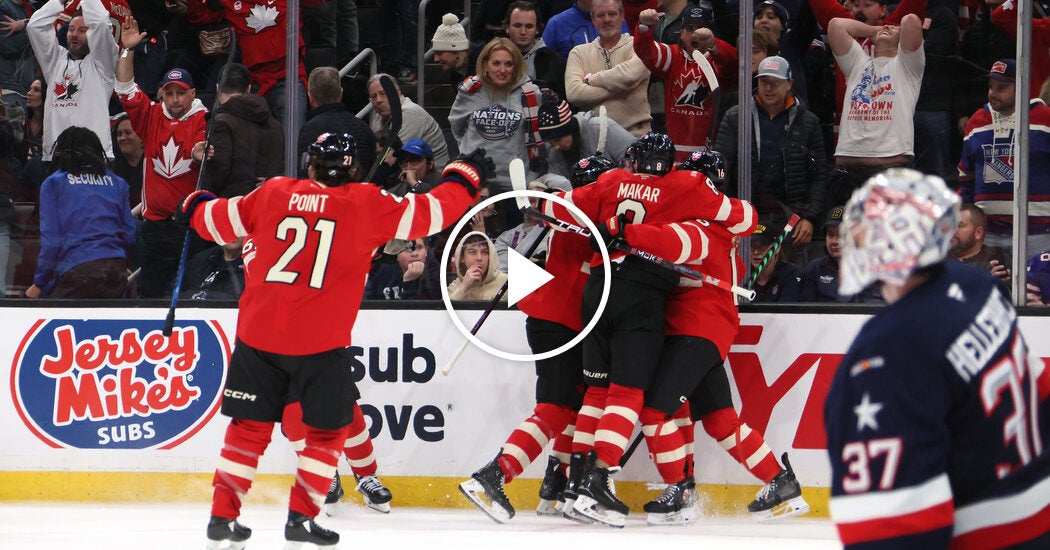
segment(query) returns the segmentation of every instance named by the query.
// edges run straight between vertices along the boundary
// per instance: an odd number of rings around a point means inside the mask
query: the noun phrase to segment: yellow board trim
[[[116,502],[129,503],[209,503],[212,493],[211,474],[121,472],[0,472],[0,501]],[[468,508],[472,506],[458,491],[462,478],[381,476],[382,481],[394,495],[393,506],[416,507]],[[698,486],[702,511],[708,515],[743,515],[759,487],[750,485],[726,485],[704,484]],[[259,474],[246,500],[247,504],[279,504],[287,502],[289,489],[294,481],[294,475]],[[522,478],[506,486],[506,493],[517,510],[535,510],[540,480]],[[617,495],[634,511],[641,512],[644,504],[659,494],[640,482],[616,482]],[[825,488],[803,488],[803,496],[812,508],[807,517],[828,517],[829,490]],[[346,501],[361,503],[360,496],[353,488],[351,476],[346,476]]]

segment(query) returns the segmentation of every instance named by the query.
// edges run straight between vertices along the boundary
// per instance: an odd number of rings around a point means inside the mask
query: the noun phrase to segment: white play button
[[[545,284],[553,278],[551,274],[511,248],[508,248],[508,306],[511,306]]]

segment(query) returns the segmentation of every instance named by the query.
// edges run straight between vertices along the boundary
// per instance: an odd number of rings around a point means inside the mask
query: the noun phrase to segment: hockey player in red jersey
[[[460,217],[473,202],[483,177],[494,169],[491,160],[480,149],[447,165],[441,184],[429,193],[395,197],[372,185],[352,185],[362,173],[350,135],[323,134],[308,149],[309,179],[273,177],[247,196],[219,200],[207,191],[196,191],[183,201],[178,215],[204,236],[222,244],[250,234],[255,248],[244,255],[246,287],[240,299],[236,344],[223,394],[222,413],[232,417],[213,481],[214,493],[208,532],[209,548],[219,548],[226,540],[241,549],[252,531],[236,521],[261,457],[290,397],[297,397],[301,403],[306,436],[290,498],[285,538],[292,543],[309,542],[326,548],[338,542],[339,535],[313,523],[331,483],[359,395],[349,368],[348,346],[374,250],[392,238],[409,240],[436,233]]]
[[[660,15],[653,8],[640,12],[638,29],[634,36],[634,51],[653,75],[663,80],[665,85],[664,106],[668,134],[675,144],[677,161],[685,160],[691,153],[706,148],[712,129],[716,98],[712,91],[712,85],[692,56],[695,51],[707,58],[716,77],[726,80],[736,72],[737,50],[732,45],[716,38],[708,26],[711,21],[711,9],[698,6],[687,6],[682,13],[683,21],[679,44],[669,45],[657,42],[654,38],[652,27],[656,25]]]
[[[571,477],[565,506],[573,499],[572,512],[618,528],[624,525],[628,508],[608,489],[608,480],[623,454],[656,369],[664,334],[664,295],[678,286],[677,273],[620,252],[613,252],[611,266],[603,266],[598,255],[592,262],[592,274],[583,293],[583,320],[586,324],[595,313],[607,273],[613,279],[605,313],[584,342],[584,379],[589,386],[577,422],[572,452],[590,452],[584,474],[577,485]],[[625,158],[632,170],[618,169],[603,173],[595,184],[564,195],[589,218],[613,229],[630,217],[633,223],[668,223],[695,219],[712,220],[735,234],[753,229],[755,215],[751,204],[724,196],[702,175],[692,172],[671,172],[675,147],[667,135],[650,133],[631,145]],[[568,211],[549,200],[545,206],[546,214],[570,220]]]
[[[479,508],[500,524],[513,517],[515,512],[504,492],[504,484],[509,483],[537,458],[553,438],[554,443],[540,491],[541,503],[536,512],[542,515],[557,514],[554,503],[564,489],[575,420],[582,401],[582,353],[579,344],[557,355],[536,361],[536,405],[531,416],[512,432],[497,457],[473,474],[471,479],[460,484],[460,491]],[[570,232],[553,232],[549,238],[544,267],[554,278],[516,304],[526,315],[526,335],[533,353],[538,354],[557,349],[575,338],[583,328],[580,312],[581,296],[589,272],[587,265],[593,254],[587,239]],[[588,157],[574,165],[572,185],[576,188],[592,183],[603,170],[613,166],[605,157]]]
[[[959,218],[959,199],[940,178],[909,169],[890,169],[868,180],[847,203],[842,222],[842,268],[839,292],[851,296],[878,280],[887,305],[864,324],[838,367],[825,401],[824,419],[831,470],[830,514],[846,549],[953,548],[1050,549],[1050,455],[1045,446],[1050,440],[1050,370],[1028,348],[1018,328],[1016,311],[988,274],[959,262],[945,260]]]
[[[677,289],[666,296],[665,339],[653,384],[646,393],[645,402],[639,417],[650,453],[667,487],[662,495],[644,506],[650,525],[689,523],[697,518],[695,483],[693,477],[693,420],[701,420],[706,432],[746,469],[767,484],[748,508],[756,519],[783,518],[805,513],[809,508],[787,460],[782,468],[760,433],[741,421],[734,408],[724,360],[739,327],[739,318],[734,297],[730,292],[683,276]],[[737,251],[737,237],[752,233],[756,225],[735,235],[719,225],[699,220],[663,225],[626,225],[622,234],[612,238],[623,239],[633,246],[676,261],[720,280],[741,280],[743,265]],[[694,155],[684,168],[698,168],[716,182],[724,173],[724,163],[717,153],[708,151]]]

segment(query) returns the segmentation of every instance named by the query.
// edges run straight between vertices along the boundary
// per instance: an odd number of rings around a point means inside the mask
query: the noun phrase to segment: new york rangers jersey
[[[946,262],[931,269],[931,278],[879,312],[863,326],[836,373],[825,404],[825,420],[832,471],[831,515],[846,548],[1001,548],[1032,541],[1044,549],[1050,540],[1050,463],[1047,396],[1050,392],[1050,371],[1030,353],[1017,327],[1015,310],[987,274],[957,262]]]

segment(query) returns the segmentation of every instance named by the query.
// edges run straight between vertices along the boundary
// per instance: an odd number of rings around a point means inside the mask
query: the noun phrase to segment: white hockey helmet
[[[840,229],[842,255],[840,263],[840,295],[855,295],[877,279],[898,286],[918,269],[941,261],[949,251],[951,238],[956,229],[959,216],[959,197],[949,189],[941,178],[905,168],[891,168],[871,178],[855,192],[847,204]]]

